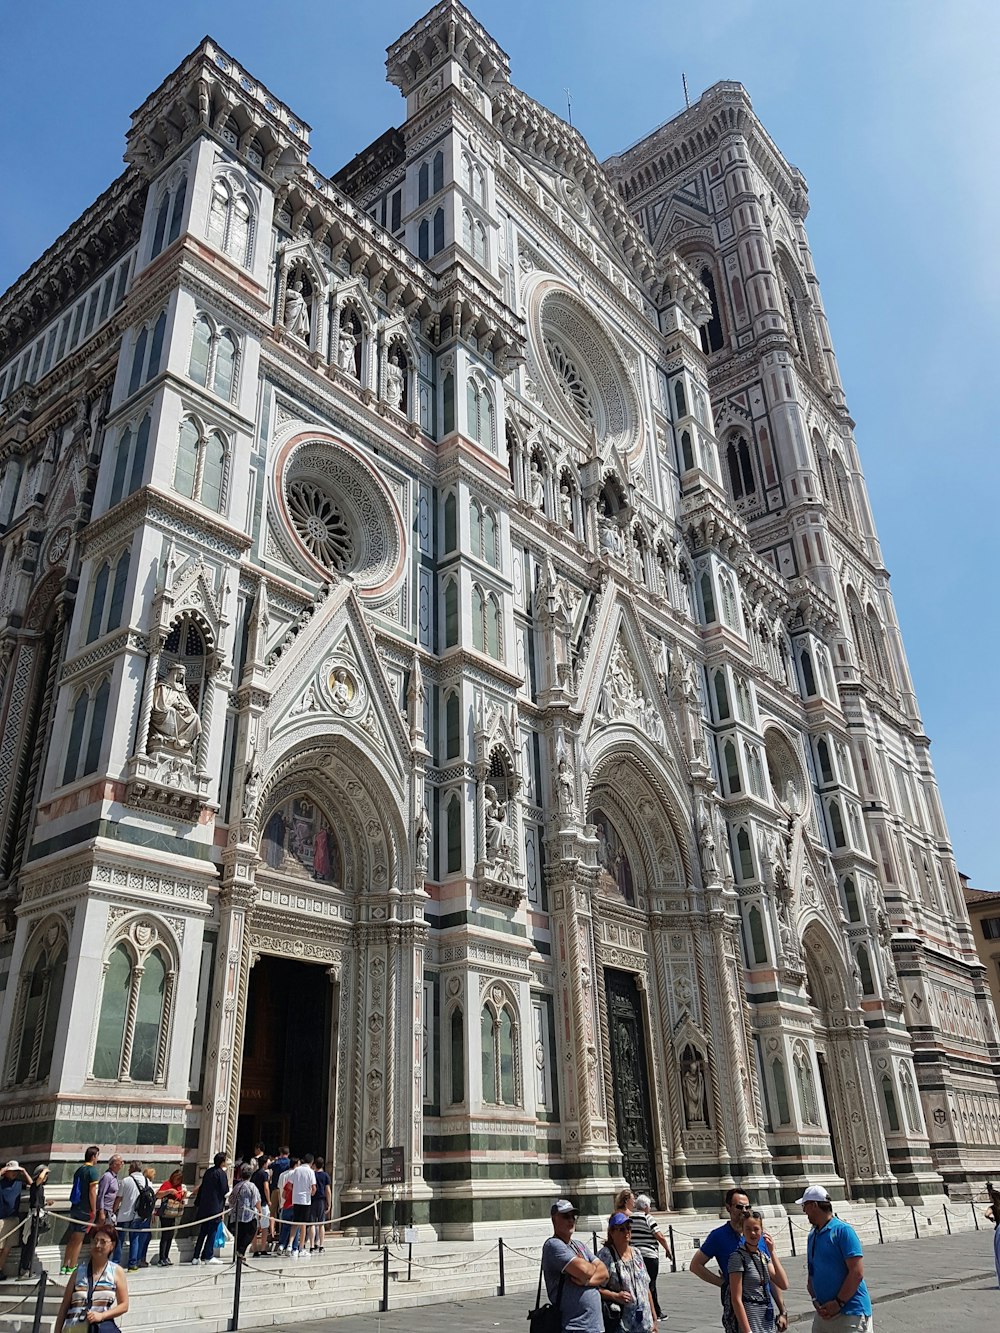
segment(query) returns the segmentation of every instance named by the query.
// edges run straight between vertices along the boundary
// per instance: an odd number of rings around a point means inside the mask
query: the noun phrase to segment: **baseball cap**
[[[631,1217],[623,1212],[619,1211],[612,1214],[609,1220],[609,1227],[615,1227],[623,1225],[631,1225]]]
[[[794,1201],[800,1205],[806,1202],[826,1202],[830,1201],[830,1197],[826,1189],[821,1186],[809,1186],[805,1191],[802,1197]]]
[[[574,1204],[565,1198],[561,1198],[554,1201],[551,1206],[550,1214],[575,1215],[577,1211]]]
[[[3,1169],[5,1171],[15,1171],[20,1169],[19,1162],[16,1160],[12,1159],[8,1161]]]

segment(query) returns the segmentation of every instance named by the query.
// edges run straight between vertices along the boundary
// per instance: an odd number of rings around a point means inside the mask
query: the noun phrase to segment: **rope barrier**
[[[406,1255],[398,1255],[388,1247],[390,1255],[399,1262],[411,1264],[415,1267],[425,1268],[431,1271],[442,1271],[446,1268],[455,1271],[476,1265],[487,1255],[492,1255],[495,1251],[495,1247],[491,1244],[487,1250],[461,1264],[455,1265],[447,1261],[443,1264],[431,1264],[423,1263]]]

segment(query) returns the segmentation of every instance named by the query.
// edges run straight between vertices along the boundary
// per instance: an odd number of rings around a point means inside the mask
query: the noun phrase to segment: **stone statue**
[[[159,681],[154,690],[150,724],[150,750],[166,751],[178,755],[186,755],[191,751],[201,732],[200,718],[186,691],[186,669],[180,662],[170,666],[164,679]]]
[[[616,524],[606,516],[602,514],[598,519],[600,550],[602,555],[619,556],[621,548],[621,536]]]
[[[387,372],[385,396],[385,401],[390,408],[397,410],[401,409],[404,385],[404,372],[402,367],[393,360],[389,360],[387,367]]]
[[[310,317],[307,303],[303,295],[303,284],[301,278],[295,277],[289,284],[286,291],[284,314],[284,327],[291,336],[308,343],[310,332]]]
[[[352,694],[351,687],[346,670],[342,668],[338,668],[335,673],[332,691],[332,698],[334,706],[341,712],[345,712],[351,702]]]
[[[422,805],[417,821],[415,836],[415,868],[418,876],[425,877],[429,864],[429,851],[431,824],[425,809]]]
[[[532,507],[539,511],[544,513],[544,481],[538,461],[532,460],[529,480],[530,490],[529,494]]]
[[[354,377],[356,373],[355,353],[356,349],[356,340],[352,326],[341,324],[338,340],[338,352],[337,359],[340,370]]]
[[[559,495],[559,507],[562,524],[571,532],[573,531],[573,503],[571,491],[567,483],[563,482],[560,486]]]
[[[510,858],[513,832],[507,822],[507,803],[501,800],[495,788],[490,784],[485,785],[486,829],[486,847],[488,860],[507,862]]]
[[[247,764],[244,779],[241,813],[244,819],[252,818],[259,799],[261,782],[261,775],[254,765],[252,759]]]
[[[698,840],[703,871],[707,881],[717,877],[719,872],[719,867],[716,842],[710,820],[703,816],[700,822],[698,834]]]
[[[558,808],[565,813],[573,812],[575,781],[573,770],[566,755],[562,755],[558,761],[557,772]]]
[[[686,1124],[688,1128],[707,1126],[705,1062],[700,1052],[688,1045],[681,1066],[681,1080]]]

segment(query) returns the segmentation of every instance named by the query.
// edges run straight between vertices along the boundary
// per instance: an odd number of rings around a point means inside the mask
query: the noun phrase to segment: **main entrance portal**
[[[613,1090],[618,1142],[623,1158],[622,1171],[634,1193],[648,1193],[655,1202],[658,1194],[654,1157],[646,1053],[645,1030],[639,989],[634,975],[605,968]]]
[[[328,1110],[334,1057],[331,1040],[333,989],[325,967],[266,955],[252,968],[248,995],[236,1150],[247,1158],[258,1142],[272,1153],[286,1143],[294,1153],[311,1152],[328,1158]]]

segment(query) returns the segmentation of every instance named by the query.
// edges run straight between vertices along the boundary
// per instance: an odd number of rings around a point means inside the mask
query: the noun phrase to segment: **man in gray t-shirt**
[[[603,1320],[599,1290],[608,1282],[608,1271],[603,1262],[595,1257],[586,1245],[572,1238],[577,1218],[575,1207],[569,1200],[559,1199],[552,1204],[550,1212],[554,1234],[543,1244],[542,1267],[549,1301],[559,1307],[562,1333],[603,1333]]]

